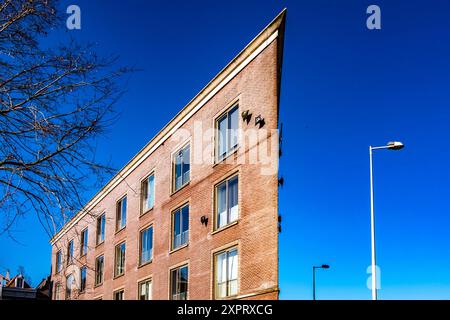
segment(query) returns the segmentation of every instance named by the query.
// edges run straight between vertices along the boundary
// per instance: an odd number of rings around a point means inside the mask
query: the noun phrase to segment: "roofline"
[[[125,179],[135,168],[138,165],[154,152],[160,145],[172,135],[171,131],[178,129],[177,125],[185,122],[215,95],[215,91],[224,83],[228,83],[241,70],[240,68],[243,64],[247,65],[265,48],[278,37],[284,39],[284,26],[287,9],[285,8],[236,56],[181,110],[129,161],[87,202],[85,206],[70,219],[63,226],[49,241],[52,245],[62,237],[68,229],[74,225],[83,217],[105,196],[109,193],[113,187]]]

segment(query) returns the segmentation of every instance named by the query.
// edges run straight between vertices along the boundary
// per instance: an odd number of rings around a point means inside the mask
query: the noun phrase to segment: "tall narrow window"
[[[188,144],[180,150],[175,154],[174,165],[174,173],[173,192],[178,190],[185,185],[190,181],[190,145]]]
[[[139,300],[152,300],[152,282],[150,279],[139,283]]]
[[[60,300],[61,298],[61,287],[60,283],[56,283],[54,287],[54,300]]]
[[[154,174],[151,174],[151,175],[142,181],[141,186],[142,193],[141,206],[142,209],[141,214],[144,213],[153,208],[154,204],[155,191],[154,188]]]
[[[176,210],[172,214],[172,251],[188,243],[189,235],[189,206],[188,204]]]
[[[96,258],[95,267],[95,285],[99,285],[103,283],[104,265],[104,257],[103,255]]]
[[[59,250],[56,254],[56,273],[59,273],[61,271],[62,267],[62,257],[61,250]]]
[[[126,213],[127,207],[127,198],[125,197],[123,198],[117,202],[116,215],[116,231],[118,231],[122,229],[126,226],[126,217],[127,211]]]
[[[152,260],[153,246],[153,227],[151,226],[140,232],[140,255],[139,264],[142,265],[147,263],[151,261]]]
[[[238,176],[234,176],[216,186],[216,194],[215,198],[216,200],[216,229],[219,229],[237,220],[238,218]]]
[[[215,256],[215,267],[216,273],[215,286],[216,298],[223,298],[237,295],[238,291],[238,252],[236,248],[234,248],[220,253]]]
[[[86,265],[80,268],[80,292],[84,292],[86,289],[87,270],[87,269]]]
[[[125,260],[126,246],[125,242],[123,242],[115,247],[115,263],[114,276],[116,277],[124,274],[125,270]]]
[[[19,276],[19,277],[16,278],[16,287],[19,288],[23,288],[24,286],[24,280],[23,278]]]
[[[217,161],[220,161],[224,159],[238,147],[238,127],[239,129],[238,120],[239,119],[238,112],[238,105],[226,112],[217,119],[216,124],[218,135],[216,139],[216,153]]]
[[[124,290],[120,290],[115,292],[114,293],[114,300],[124,300]]]
[[[87,254],[88,246],[88,227],[81,232],[80,253],[80,256],[83,256]]]
[[[101,216],[97,218],[97,244],[103,243],[105,239],[105,225],[106,221],[105,214],[102,214]]]
[[[67,265],[70,265],[73,261],[74,245],[73,240],[70,240],[67,250]]]
[[[188,267],[187,265],[171,270],[171,300],[187,300],[188,284]]]
[[[72,288],[74,281],[74,277],[71,273],[66,279],[66,299],[71,299],[72,297]]]

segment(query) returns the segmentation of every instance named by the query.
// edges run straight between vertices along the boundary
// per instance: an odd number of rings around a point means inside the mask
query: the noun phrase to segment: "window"
[[[151,174],[151,175],[142,181],[141,186],[142,197],[141,198],[141,213],[144,213],[153,208],[154,204],[155,191],[154,188],[155,188],[154,183],[154,174]]]
[[[71,273],[66,279],[66,299],[71,299],[72,295],[72,288],[74,281],[74,277]]]
[[[104,264],[104,257],[103,255],[96,258],[95,267],[95,285],[99,285],[103,283]]]
[[[171,300],[187,300],[188,284],[188,267],[187,265],[171,270]]]
[[[238,218],[238,176],[234,176],[216,186],[215,190],[216,212],[215,220],[216,224],[214,228],[219,229],[237,220]]]
[[[105,239],[105,223],[106,221],[105,214],[102,214],[101,216],[97,218],[97,244],[103,243]]]
[[[59,250],[56,254],[56,273],[59,273],[61,271],[62,267],[62,257],[61,250]]]
[[[219,117],[216,122],[216,126],[218,137],[216,140],[216,149],[217,161],[221,161],[225,158],[238,147],[238,127],[239,129],[238,120],[239,119],[238,112],[238,106],[236,106],[231,109]]]
[[[80,292],[84,292],[86,289],[86,284],[87,272],[87,268],[86,266],[82,266],[80,270]]]
[[[16,287],[18,288],[22,288],[24,287],[24,283],[23,278],[19,277],[17,277],[16,280]]]
[[[188,243],[189,235],[189,206],[188,204],[176,210],[172,214],[172,251]]]
[[[142,265],[151,261],[152,260],[153,246],[153,227],[151,226],[140,232],[140,253],[139,264]]]
[[[67,251],[67,265],[70,265],[73,261],[73,252],[74,254],[73,240],[70,240]]]
[[[126,212],[127,200],[126,196],[117,202],[116,213],[116,231],[118,231],[122,229],[126,226]]]
[[[115,292],[114,293],[114,300],[124,300],[124,290],[120,290]]]
[[[83,256],[87,254],[88,246],[88,227],[81,232],[80,255],[81,256]]]
[[[152,300],[152,282],[150,279],[139,283],[139,300]]]
[[[215,269],[216,271],[215,286],[216,298],[223,298],[237,295],[238,291],[238,253],[237,248],[233,248],[220,253],[215,256]]]
[[[173,191],[176,191],[187,184],[190,180],[190,145],[188,144],[180,150],[174,155],[175,159],[174,160],[174,174]]]
[[[115,247],[115,263],[114,276],[117,277],[123,275],[125,271],[125,256],[126,246],[125,242],[123,242]]]
[[[61,295],[61,285],[58,283],[56,283],[54,289],[54,300],[60,300],[61,298],[60,293]]]

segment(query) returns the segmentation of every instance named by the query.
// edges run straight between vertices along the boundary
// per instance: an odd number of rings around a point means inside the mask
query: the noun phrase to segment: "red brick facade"
[[[59,289],[58,299],[64,299],[66,279],[69,274],[74,274],[72,299],[113,299],[113,292],[124,289],[124,299],[138,299],[138,282],[150,278],[152,282],[152,299],[170,299],[170,269],[184,264],[188,265],[188,299],[215,299],[215,271],[214,254],[224,249],[234,247],[238,248],[238,293],[230,298],[241,299],[278,299],[278,138],[277,134],[281,61],[283,43],[284,11],[258,36],[134,158],[94,198],[86,207],[89,212],[79,212],[52,240],[52,281]],[[214,147],[215,135],[199,138],[197,132],[214,128],[216,119],[226,110],[237,104],[239,108],[239,149],[223,162],[214,162],[214,148],[204,147],[209,143]],[[238,220],[222,229],[215,231],[215,185],[234,174],[238,174]],[[187,141],[191,147],[190,182],[175,193],[172,189],[173,175],[172,156]],[[189,239],[187,245],[175,251],[171,251],[172,223],[172,211],[184,203],[189,203]],[[153,225],[153,262],[139,267],[139,230],[149,225]],[[155,178],[155,199],[153,209],[141,215],[141,181],[152,172]],[[126,241],[125,274],[114,279],[115,245]],[[127,195],[127,208],[126,227],[116,233],[116,202]],[[270,150],[269,163],[262,161],[229,161],[242,156],[249,157],[253,150]],[[95,258],[103,253],[105,263],[103,284],[94,286]],[[96,246],[96,217],[103,213],[106,215],[105,242]],[[87,254],[80,258],[80,232],[88,227],[88,243]],[[79,268],[87,265],[86,289],[79,294]],[[269,135],[261,135],[254,144],[244,142],[247,132],[264,132]],[[67,244],[74,238],[74,262],[67,265]],[[62,254],[62,269],[57,273],[56,256],[59,249]],[[265,119],[265,125],[260,129],[254,120],[259,114]],[[250,122],[243,121],[241,114],[248,109],[252,116]],[[201,222],[203,215],[209,219],[207,225]],[[199,139],[204,141],[201,148],[198,143]],[[203,157],[198,159],[199,149]],[[175,124],[182,124],[178,129]]]

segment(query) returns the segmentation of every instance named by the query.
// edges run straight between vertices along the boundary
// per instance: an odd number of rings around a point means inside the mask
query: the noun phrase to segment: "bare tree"
[[[21,275],[24,279],[27,284],[31,286],[32,286],[32,280],[30,276],[27,273],[24,266],[20,265],[17,270],[17,275]]]
[[[49,48],[43,46],[42,41],[50,30],[64,26],[64,20],[58,15],[57,1],[45,0],[3,0],[0,4],[0,213],[5,220],[0,231],[9,233],[17,218],[27,214],[35,214],[50,237],[76,212],[83,209],[85,191],[89,186],[110,174],[113,170],[95,160],[94,140],[113,122],[113,106],[123,91],[120,84],[123,74],[131,70],[124,68],[115,68],[116,57],[99,57],[90,45],[82,46],[72,41],[65,45]]]

